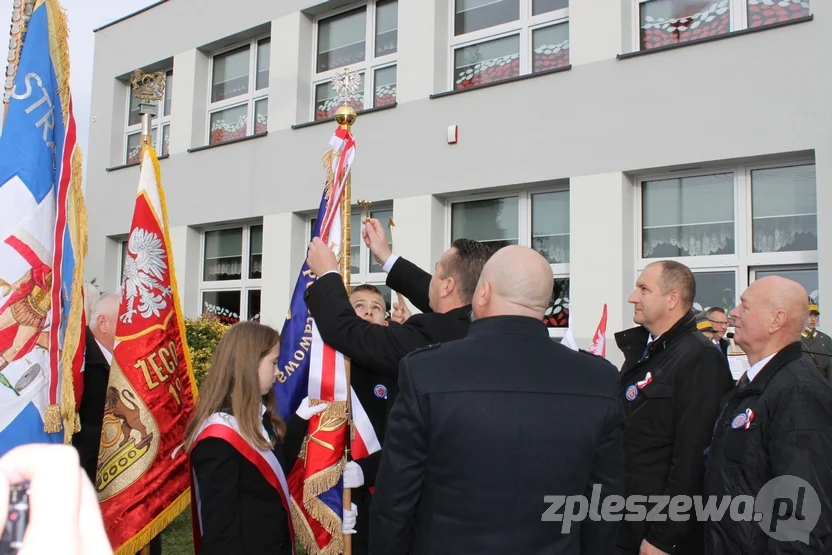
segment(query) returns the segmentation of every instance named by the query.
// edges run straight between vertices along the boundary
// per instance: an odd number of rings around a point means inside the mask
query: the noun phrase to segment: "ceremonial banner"
[[[0,139],[0,456],[20,444],[43,442],[69,442],[77,425],[74,386],[83,361],[84,340],[82,288],[83,284],[83,264],[87,247],[87,222],[82,190],[82,156],[76,142],[76,130],[69,87],[69,61],[66,17],[57,0],[37,0],[28,23],[28,32],[22,32],[27,19],[16,11],[17,34],[12,37],[18,48],[11,53],[7,80],[5,121]],[[25,34],[25,50],[20,44]],[[23,9],[32,9],[30,1]]]
[[[108,536],[116,554],[135,554],[168,525],[190,502],[187,456],[172,457],[183,440],[186,426],[195,408],[197,390],[191,367],[173,262],[165,199],[160,177],[158,159],[152,147],[148,145],[143,147],[138,191],[123,269],[122,296],[116,328],[116,341],[106,397],[97,473],[95,483]]]
[[[588,351],[593,354],[606,358],[606,338],[607,316],[607,306],[605,302],[603,309],[602,316],[597,327],[591,344]],[[572,325],[573,321],[570,317],[567,331],[561,343],[573,350],[578,351],[579,347],[575,338]]]
[[[325,412],[310,419],[306,438],[300,456],[288,478],[295,532],[309,555],[327,555],[343,553],[344,545],[342,530],[343,498],[343,470],[346,463],[345,453],[348,425],[346,361],[342,354],[323,342],[314,321],[305,304],[303,293],[317,278],[304,262],[291,300],[289,314],[282,330],[278,377],[274,387],[281,417],[286,420],[294,413],[305,396],[329,403]],[[355,151],[355,142],[349,131],[339,127],[330,143],[331,148],[323,158],[328,178],[313,231],[340,256],[343,248],[350,249],[349,244],[343,244],[345,225],[349,225],[350,214],[344,215],[343,197]],[[349,387],[354,433],[350,445],[353,459],[363,458],[382,448],[372,426],[354,392]]]

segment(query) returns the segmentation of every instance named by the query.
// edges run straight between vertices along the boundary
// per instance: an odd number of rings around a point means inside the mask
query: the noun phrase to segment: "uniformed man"
[[[624,434],[626,495],[653,496],[701,496],[704,476],[703,454],[709,443],[722,396],[734,385],[727,360],[713,343],[697,330],[695,317],[692,307],[696,292],[694,276],[688,267],[678,262],[665,260],[649,264],[638,278],[635,289],[628,300],[634,307],[633,321],[639,326],[615,334],[616,342],[626,358],[620,374],[620,398],[624,403],[626,418]],[[671,520],[665,511],[665,520],[625,519],[620,523],[617,553],[621,555],[701,555],[703,548],[702,525],[690,511],[687,520]],[[651,501],[647,510],[652,510],[657,503]]]
[[[755,281],[741,296],[740,305],[731,312],[735,330],[734,340],[746,353],[750,366],[723,400],[706,461],[705,499],[751,499],[755,509],[761,509],[765,520],[725,517],[705,521],[705,553],[709,555],[744,554],[829,553],[832,542],[832,415],[832,386],[815,371],[814,367],[801,353],[800,335],[808,314],[805,289],[795,282],[776,275]]]
[[[579,554],[609,554],[614,547],[616,523],[586,517],[563,531],[563,523],[543,515],[551,508],[545,496],[594,496],[593,484],[599,486],[597,506],[602,507],[606,496],[620,494],[623,477],[622,430],[623,412],[617,394],[617,369],[600,357],[575,351],[551,340],[543,321],[552,291],[552,269],[542,256],[528,247],[509,246],[497,251],[485,266],[473,297],[474,320],[466,338],[420,350],[404,358],[400,365],[399,394],[391,410],[371,512],[370,553],[384,555]]]
[[[818,330],[817,325],[819,317],[819,305],[809,296],[809,314],[806,327],[802,333],[802,342],[804,355],[821,373],[827,379],[832,380],[832,364],[829,363],[832,359],[832,338],[828,335]]]

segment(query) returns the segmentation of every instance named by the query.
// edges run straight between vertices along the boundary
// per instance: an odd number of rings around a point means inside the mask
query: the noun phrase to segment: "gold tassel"
[[[80,418],[79,414],[76,413],[75,418],[74,428],[73,432],[78,434],[81,430],[81,425]]]
[[[55,404],[50,404],[45,408],[44,423],[44,431],[47,433],[56,433],[61,431],[61,415],[59,406]]]
[[[319,499],[315,498],[307,506],[307,511],[309,515],[321,524],[327,532],[333,536],[332,541],[324,548],[317,551],[321,555],[337,555],[343,552],[344,545],[341,516],[337,515],[324,503]]]
[[[81,322],[83,307],[82,289],[83,285],[84,263],[88,247],[88,239],[87,216],[81,184],[82,178],[83,158],[80,148],[76,148],[71,161],[71,179],[68,197],[68,227],[76,261],[70,295],[71,307],[65,334],[60,365],[61,371],[61,397],[60,402],[61,414],[64,425],[64,443],[70,443],[75,426],[76,415],[73,376],[73,366],[76,353],[79,347],[82,330]]]
[[[183,493],[153,520],[138,533],[123,544],[114,552],[114,555],[133,555],[137,553],[150,543],[151,540],[163,532],[190,504],[190,488],[186,488]]]
[[[151,144],[144,147],[150,153],[155,175],[162,213],[163,228],[166,251],[168,256],[169,274],[174,304],[176,311],[177,324],[186,365],[187,374],[190,381],[190,386],[194,407],[198,405],[198,389],[191,361],[190,349],[186,340],[186,331],[183,314],[181,308],[181,298],[179,293],[174,264],[172,244],[169,231],[169,222],[166,204],[166,199],[161,179],[160,167],[157,155]]]
[[[325,194],[325,198],[329,198],[332,191],[334,179],[334,172],[332,168],[332,163],[336,152],[332,149],[329,149],[322,157],[322,164],[326,171]]]
[[[63,122],[68,123],[70,88],[70,60],[68,44],[68,18],[65,10],[57,0],[38,0],[35,10],[40,4],[45,3],[48,11],[50,32],[50,54],[53,61],[58,82],[58,91],[61,99]]]
[[[339,481],[343,474],[346,463],[346,456],[343,456],[336,464],[325,469],[305,479],[303,489],[304,503],[307,504],[310,500],[315,499],[321,494],[333,488]]]

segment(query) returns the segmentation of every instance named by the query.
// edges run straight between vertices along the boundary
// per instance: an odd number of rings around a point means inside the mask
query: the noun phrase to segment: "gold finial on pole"
[[[370,217],[370,207],[371,201],[358,199],[356,203],[364,208],[364,217],[362,223],[366,222]]]
[[[4,122],[13,91],[22,50],[28,28],[29,22],[33,13],[36,0],[14,0],[13,5],[13,12],[11,20],[8,61],[6,72],[5,88],[4,95]]]
[[[348,131],[355,122],[357,115],[355,109],[348,104],[353,98],[357,98],[357,92],[361,85],[361,76],[356,72],[350,72],[346,67],[343,73],[335,75],[332,80],[332,86],[336,93],[336,103],[342,104],[336,112],[335,117],[337,123],[344,129]]]
[[[132,97],[140,99],[139,110],[142,125],[141,136],[142,148],[152,145],[152,118],[158,115],[158,104],[164,97],[164,93],[166,81],[164,72],[156,72],[152,74],[146,73],[141,70],[136,70],[133,74],[131,80],[132,92],[131,90]]]

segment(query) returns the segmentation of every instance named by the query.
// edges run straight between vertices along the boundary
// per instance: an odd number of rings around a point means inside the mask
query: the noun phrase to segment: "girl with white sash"
[[[244,555],[294,555],[295,540],[288,500],[290,499],[286,478],[295,462],[305,434],[308,418],[326,409],[326,403],[312,407],[306,398],[287,426],[276,413],[273,387],[278,367],[279,335],[275,329],[253,322],[241,322],[230,328],[218,344],[207,376],[200,388],[200,402],[186,432],[185,450],[190,456],[192,490],[192,508],[195,550],[197,555],[227,554]],[[344,510],[344,532],[350,532],[355,526],[355,510]]]

